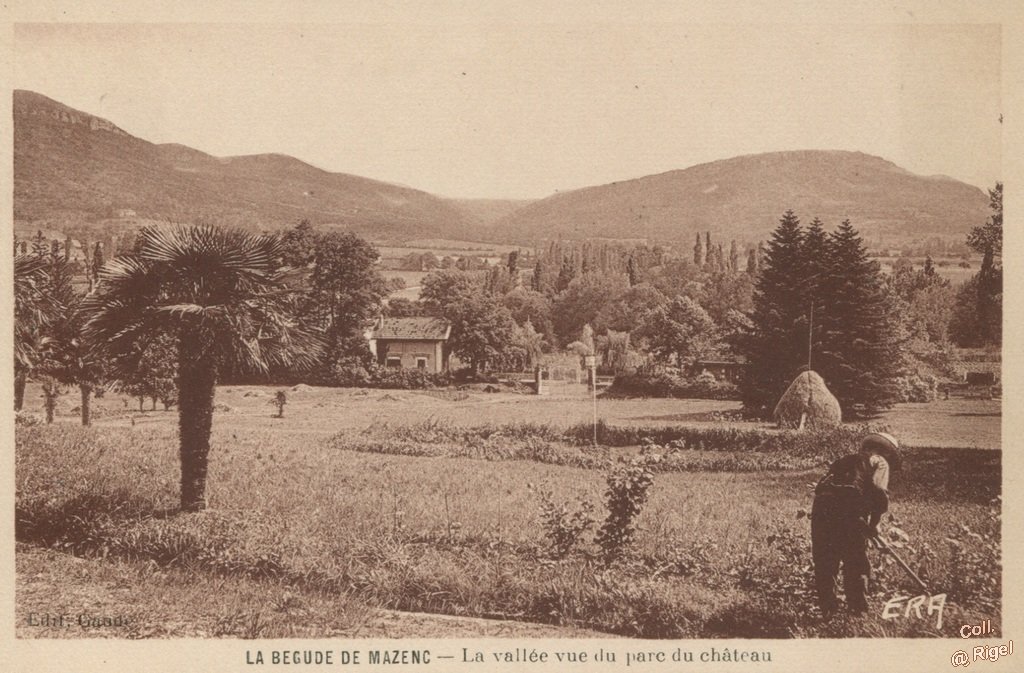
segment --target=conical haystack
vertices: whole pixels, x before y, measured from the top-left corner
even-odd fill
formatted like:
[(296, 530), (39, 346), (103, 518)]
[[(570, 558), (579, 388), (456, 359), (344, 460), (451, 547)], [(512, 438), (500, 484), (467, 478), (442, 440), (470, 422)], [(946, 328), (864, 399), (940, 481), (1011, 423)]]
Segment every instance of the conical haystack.
[(773, 418), (780, 427), (789, 428), (809, 427), (813, 428), (828, 427), (840, 424), (842, 419), (841, 407), (836, 397), (830, 392), (821, 376), (813, 371), (804, 371), (793, 380), (779, 401), (774, 411)]

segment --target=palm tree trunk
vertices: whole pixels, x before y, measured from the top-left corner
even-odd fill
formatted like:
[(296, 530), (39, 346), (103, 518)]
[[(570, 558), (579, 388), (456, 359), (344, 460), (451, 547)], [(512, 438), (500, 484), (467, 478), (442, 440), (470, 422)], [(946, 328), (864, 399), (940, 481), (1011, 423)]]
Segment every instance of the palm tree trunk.
[(198, 336), (183, 334), (179, 346), (179, 426), (181, 477), (180, 505), (183, 512), (195, 512), (206, 508), (205, 490), (210, 443), (216, 375), (216, 365), (199, 353), (200, 347)]
[(80, 388), (81, 402), (80, 406), (81, 412), (81, 422), (83, 426), (87, 426), (91, 425), (91, 411), (90, 407), (92, 390), (92, 386), (87, 384), (80, 384)]
[(27, 379), (27, 374), (23, 371), (16, 372), (14, 383), (14, 405), (15, 411), (19, 411), (23, 408), (24, 395)]

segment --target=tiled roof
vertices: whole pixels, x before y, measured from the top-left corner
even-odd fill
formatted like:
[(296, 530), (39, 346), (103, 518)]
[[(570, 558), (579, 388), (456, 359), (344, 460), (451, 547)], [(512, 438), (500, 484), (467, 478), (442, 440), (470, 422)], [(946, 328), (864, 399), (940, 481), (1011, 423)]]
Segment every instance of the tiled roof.
[(384, 317), (377, 320), (370, 338), (377, 339), (408, 340), (447, 340), (450, 334), (451, 326), (447, 320), (434, 317), (406, 317), (400, 318)]

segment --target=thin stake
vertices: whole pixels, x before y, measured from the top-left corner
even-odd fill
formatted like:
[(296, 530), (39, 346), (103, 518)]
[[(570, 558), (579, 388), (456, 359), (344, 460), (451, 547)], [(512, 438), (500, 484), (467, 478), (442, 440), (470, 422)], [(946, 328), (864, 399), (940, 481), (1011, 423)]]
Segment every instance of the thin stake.
[(448, 493), (446, 490), (444, 494), (444, 498), (446, 517), (447, 527), (448, 541), (451, 542), (452, 536), (452, 530), (450, 513), (449, 506), (449, 500)]

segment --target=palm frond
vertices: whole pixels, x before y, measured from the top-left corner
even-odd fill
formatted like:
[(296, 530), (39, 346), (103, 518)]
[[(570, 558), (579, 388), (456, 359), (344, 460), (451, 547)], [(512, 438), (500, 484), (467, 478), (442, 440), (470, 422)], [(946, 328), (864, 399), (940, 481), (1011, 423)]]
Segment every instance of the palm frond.
[(88, 340), (125, 362), (139, 343), (160, 332), (188, 333), (199, 339), (201, 354), (228, 368), (262, 371), (283, 364), (312, 365), (323, 345), (291, 318), (294, 289), (288, 286), (292, 271), (278, 266), (281, 246), (277, 237), (209, 226), (179, 226), (141, 230), (139, 254), (117, 257), (103, 268), (97, 290), (83, 302), (90, 317), (83, 330)]

